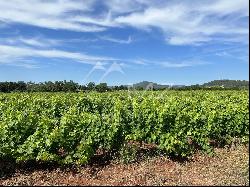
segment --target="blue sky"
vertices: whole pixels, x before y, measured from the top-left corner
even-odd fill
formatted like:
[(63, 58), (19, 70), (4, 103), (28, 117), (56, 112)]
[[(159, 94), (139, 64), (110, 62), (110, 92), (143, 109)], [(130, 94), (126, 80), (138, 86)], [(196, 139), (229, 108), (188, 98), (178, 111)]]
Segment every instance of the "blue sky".
[(37, 82), (61, 80), (71, 80), (83, 84), (92, 81), (96, 83), (106, 82), (110, 85), (130, 84), (145, 80), (165, 84), (183, 84), (187, 85), (201, 83), (217, 79), (227, 79), (248, 80), (249, 74), (249, 24), (249, 0), (182, 0), (74, 0), (9, 0), (0, 2), (0, 81), (32, 81)]

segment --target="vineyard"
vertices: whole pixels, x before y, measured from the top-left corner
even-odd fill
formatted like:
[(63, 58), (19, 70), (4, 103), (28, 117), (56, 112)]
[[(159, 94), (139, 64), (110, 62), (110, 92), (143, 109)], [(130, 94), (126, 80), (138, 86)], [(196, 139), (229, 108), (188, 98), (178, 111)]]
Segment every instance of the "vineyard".
[(16, 161), (36, 160), (41, 161), (54, 161), (60, 164), (82, 164), (86, 163), (95, 155), (97, 150), (103, 150), (107, 152), (112, 152), (121, 150), (126, 143), (131, 142), (145, 143), (153, 145), (167, 154), (172, 154), (185, 157), (193, 154), (196, 148), (208, 153), (213, 152), (213, 144), (227, 145), (235, 138), (239, 138), (242, 142), (249, 142), (249, 95), (247, 91), (200, 91), (163, 91), (131, 92), (125, 91), (101, 93), (92, 92), (88, 93), (20, 93), (0, 94), (0, 159), (12, 159)]

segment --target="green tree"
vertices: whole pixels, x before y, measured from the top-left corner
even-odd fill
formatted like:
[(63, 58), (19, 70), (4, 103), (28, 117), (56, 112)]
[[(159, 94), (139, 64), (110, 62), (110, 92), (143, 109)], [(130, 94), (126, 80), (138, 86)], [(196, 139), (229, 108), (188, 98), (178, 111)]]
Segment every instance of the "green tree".
[(94, 90), (95, 88), (95, 83), (93, 82), (89, 82), (87, 85), (88, 90)]
[(108, 89), (107, 83), (101, 83), (97, 85), (96, 86), (96, 90), (99, 92), (103, 92), (108, 91), (109, 87)]

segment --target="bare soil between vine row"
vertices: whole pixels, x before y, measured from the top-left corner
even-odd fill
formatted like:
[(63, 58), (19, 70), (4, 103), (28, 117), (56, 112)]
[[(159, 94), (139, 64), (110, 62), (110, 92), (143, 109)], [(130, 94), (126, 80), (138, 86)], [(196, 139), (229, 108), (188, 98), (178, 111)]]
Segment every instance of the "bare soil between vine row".
[(0, 164), (1, 176), (0, 181), (0, 185), (92, 185), (116, 185), (120, 186), (127, 185), (197, 185), (249, 185), (249, 145), (239, 145), (235, 147), (219, 148), (215, 148), (215, 155), (211, 157), (200, 152), (195, 153), (192, 157), (187, 160), (174, 159), (164, 156), (156, 156), (141, 160), (137, 162), (128, 164), (123, 164), (113, 160), (109, 160), (99, 157), (96, 161), (81, 167), (60, 167), (54, 164), (27, 163), (23, 165), (17, 165), (2, 161)]

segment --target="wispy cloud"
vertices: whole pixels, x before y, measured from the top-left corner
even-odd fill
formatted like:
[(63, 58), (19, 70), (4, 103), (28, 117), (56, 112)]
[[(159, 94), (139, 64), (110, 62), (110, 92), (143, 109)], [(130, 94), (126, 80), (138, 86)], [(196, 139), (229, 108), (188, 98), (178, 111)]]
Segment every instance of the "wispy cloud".
[(104, 3), (108, 9), (114, 13), (114, 14), (118, 14), (129, 13), (140, 10), (144, 9), (143, 8), (143, 1), (133, 0), (122, 0), (124, 1), (116, 0), (108, 0), (110, 1), (105, 1), (105, 3)]
[[(163, 32), (163, 39), (170, 45), (198, 45), (210, 42), (222, 41), (235, 42), (244, 42), (244, 38), (248, 37), (249, 31), (248, 27), (249, 11), (249, 2), (246, 0), (203, 0), (202, 2), (197, 0), (175, 1), (170, 1), (124, 0), (112, 0), (100, 2), (96, 0), (79, 0), (75, 1), (67, 0), (56, 0), (52, 1), (36, 0), (28, 0), (20, 2), (20, 0), (10, 0), (6, 1), (0, 1), (0, 23), (11, 24), (19, 23), (24, 24), (51, 29), (61, 29), (82, 32), (99, 32), (114, 28), (132, 27), (142, 30), (156, 28)], [(105, 40), (122, 44), (128, 44), (132, 40), (123, 40), (110, 37), (104, 36)]]
[[(115, 28), (124, 29), (131, 27), (141, 30), (152, 30), (157, 29), (161, 31), (162, 40), (171, 45), (200, 45), (219, 42), (223, 43), (238, 43), (249, 46), (249, 30), (248, 26), (249, 14), (249, 2), (246, 0), (203, 0), (202, 2), (197, 0), (175, 1), (164, 1), (160, 0), (156, 1), (140, 0), (112, 0), (100, 2), (96, 0), (56, 0), (52, 1), (38, 0), (27, 0), (22, 2), (19, 0), (10, 0), (6, 1), (0, 1), (0, 28), (8, 25), (11, 29), (16, 23), (25, 25), (29, 25), (51, 29), (61, 29), (80, 32), (100, 32)], [(96, 70), (106, 70), (104, 66), (104, 61), (110, 64), (116, 62), (103, 78), (115, 69), (121, 72), (119, 67), (139, 66), (154, 65), (158, 65), (168, 68), (183, 68), (206, 64), (206, 62), (195, 60), (193, 55), (188, 59), (183, 58), (179, 61), (164, 60), (160, 61), (155, 60), (139, 59), (128, 57), (131, 59), (123, 59), (87, 54), (83, 51), (72, 52), (66, 50), (65, 46), (81, 42), (94, 42), (105, 41), (125, 45), (137, 41), (135, 37), (132, 37), (130, 32), (126, 38), (120, 38), (115, 35), (106, 33), (96, 33), (85, 37), (62, 39), (45, 38), (45, 36), (25, 37), (19, 33), (8, 38), (0, 37), (0, 46), (1, 64), (5, 63), (12, 64), (30, 64), (27, 59), (36, 57), (58, 59), (70, 59), (77, 62), (93, 65), (92, 73)], [(197, 54), (197, 56), (203, 56), (212, 54), (218, 56), (242, 59), (250, 55), (242, 52), (238, 53), (230, 51), (213, 51), (215, 52)], [(64, 46), (59, 49), (60, 45)]]
[[(131, 67), (129, 64), (141, 64), (146, 62), (141, 62), (141, 63), (137, 60), (130, 60), (110, 57), (91, 55), (86, 54), (83, 52), (72, 52), (64, 50), (60, 50), (56, 49), (59, 45), (63, 44), (64, 45), (69, 42), (78, 42), (83, 39), (76, 39), (77, 41), (73, 39), (65, 40), (52, 39), (41, 36), (32, 37), (28, 38), (20, 36), (16, 36), (11, 38), (0, 38), (0, 57), (1, 55), (0, 64), (16, 65), (29, 68), (30, 67), (35, 67), (35, 65), (29, 63), (31, 58), (43, 58), (51, 60), (59, 59), (72, 60), (76, 62), (93, 65), (93, 67), (85, 78), (86, 80), (95, 70), (106, 70), (105, 65), (109, 63), (112, 64), (111, 68), (108, 73), (109, 73), (115, 70), (119, 70), (119, 67)], [(123, 40), (115, 42), (128, 42), (132, 39), (129, 38), (127, 41)], [(113, 62), (117, 61), (117, 63)]]
[(169, 61), (164, 62), (160, 62), (159, 64), (164, 67), (167, 68), (179, 68), (192, 67), (197, 66), (210, 64), (209, 62), (198, 60), (193, 59), (191, 60), (185, 60), (177, 63), (173, 62), (167, 62)]
[(127, 40), (118, 39), (113, 37), (107, 36), (99, 36), (100, 39), (103, 40), (116, 43), (123, 44), (129, 44), (133, 42), (132, 38), (130, 35)]
[(165, 61), (159, 60), (153, 60), (145, 59), (135, 60), (131, 60), (132, 63), (140, 65), (160, 66), (166, 68), (179, 68), (192, 67), (196, 66), (205, 65), (211, 64), (212, 63), (193, 57), (192, 58), (188, 58), (180, 60), (163, 60)]
[[(41, 67), (40, 64), (39, 64), (35, 61), (30, 59), (26, 59), (18, 58), (18, 62), (17, 60), (7, 65), (21, 67), (28, 69), (36, 69)], [(0, 63), (1, 65), (1, 60)]]
[(87, 42), (95, 42), (106, 41), (114, 43), (123, 44), (129, 44), (135, 41), (130, 35), (128, 38), (129, 39), (121, 39), (105, 35), (100, 35), (95, 37), (89, 38), (83, 38), (67, 39), (60, 42), (68, 43), (72, 43)]
[(94, 1), (88, 0), (81, 1), (60, 0), (51, 1), (35, 0), (19, 1), (21, 0), (10, 0), (6, 1), (0, 1), (0, 21), (8, 23), (19, 23), (31, 25), (41, 27), (52, 29), (62, 29), (75, 31), (86, 32), (98, 32), (106, 29), (103, 27), (92, 25), (81, 24), (77, 22), (70, 19), (72, 13), (81, 11), (83, 13), (88, 13), (91, 9), (93, 2)]
[(215, 52), (215, 55), (222, 58), (237, 60), (237, 62), (240, 61), (249, 63), (249, 51), (247, 50), (243, 50), (240, 48), (232, 48), (230, 49), (222, 50)]
[(70, 20), (77, 23), (86, 24), (91, 24), (96, 25), (104, 29), (107, 27), (121, 27), (121, 25), (115, 22), (114, 21), (111, 11), (107, 11), (109, 12), (102, 14), (97, 17), (83, 16), (73, 16), (73, 17), (68, 20)]
[(1, 62), (8, 63), (13, 63), (17, 61), (16, 59), (25, 59), (31, 57), (35, 58), (33, 57), (51, 58), (68, 59), (74, 60), (74, 61), (87, 64), (94, 64), (98, 61), (111, 61), (115, 60), (115, 59), (107, 57), (96, 56), (88, 55), (83, 53), (71, 52), (60, 50), (51, 50), (37, 49), (29, 47), (25, 47), (4, 45), (0, 45), (0, 50)]
[(173, 1), (160, 8), (151, 6), (146, 8), (140, 12), (136, 12), (126, 15), (118, 16), (115, 20), (116, 22), (138, 28), (139, 29), (147, 29), (152, 27), (160, 29), (164, 33), (167, 43), (174, 45), (190, 45), (208, 42), (215, 39), (217, 35), (223, 35), (224, 40), (228, 39), (230, 40), (235, 37), (242, 36), (247, 36), (249, 32), (247, 25), (247, 21), (241, 21), (248, 18), (249, 5), (248, 1), (244, 0), (235, 1), (221, 0), (216, 1)]
[(148, 65), (148, 63), (143, 59), (135, 59), (137, 60), (132, 60), (133, 63), (140, 65)]
[[(112, 61), (117, 60), (110, 57), (98, 56), (93, 55), (89, 55), (83, 52), (73, 52), (65, 50), (59, 50), (55, 48), (62, 44), (65, 44), (65, 40), (53, 39), (42, 36), (28, 37), (30, 38), (19, 36), (13, 36), (15, 37), (0, 38), (0, 57), (1, 55), (0, 64), (16, 64), (17, 62), (20, 64), (24, 64), (23, 67), (31, 60), (29, 59), (40, 57), (40, 58), (57, 59), (69, 59), (78, 62), (82, 63), (95, 65), (97, 63), (103, 63), (106, 61)], [(101, 65), (99, 64), (98, 68)]]
[(20, 36), (16, 36), (18, 37), (0, 38), (0, 44), (4, 44), (18, 46), (23, 45), (21, 46), (38, 47), (44, 48), (49, 47), (56, 46), (63, 43), (63, 41), (61, 40), (50, 39), (38, 36), (34, 37), (30, 37), (28, 38)]

